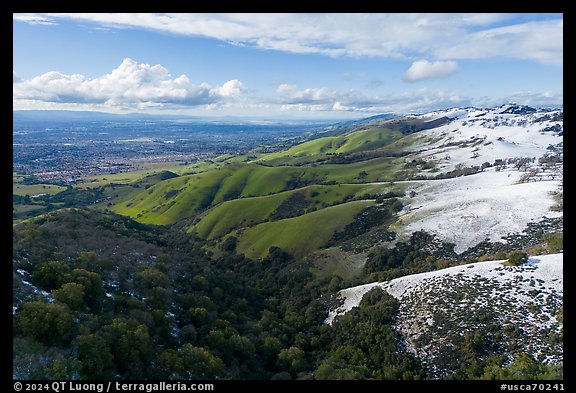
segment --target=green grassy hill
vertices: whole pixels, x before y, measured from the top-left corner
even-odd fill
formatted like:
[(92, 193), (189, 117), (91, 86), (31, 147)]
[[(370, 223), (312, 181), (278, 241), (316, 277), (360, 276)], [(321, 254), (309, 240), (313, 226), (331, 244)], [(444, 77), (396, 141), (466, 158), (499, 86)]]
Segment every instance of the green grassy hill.
[(117, 213), (129, 216), (142, 223), (161, 225), (172, 224), (185, 219), (191, 219), (188, 231), (219, 244), (232, 234), (238, 238), (237, 251), (253, 258), (262, 258), (271, 246), (278, 246), (298, 256), (302, 256), (325, 246), (334, 233), (350, 222), (361, 209), (373, 203), (374, 196), (391, 191), (403, 192), (402, 186), (370, 183), (395, 181), (398, 173), (409, 177), (412, 169), (406, 167), (404, 158), (398, 153), (415, 142), (414, 132), (427, 127), (419, 119), (379, 121), (355, 124), (353, 128), (340, 130), (336, 133), (299, 144), (281, 152), (240, 156), (224, 155), (209, 161), (188, 166), (187, 170), (197, 172), (189, 174), (180, 171), (178, 176), (169, 172), (157, 174), (126, 185), (126, 189), (116, 189), (114, 198), (106, 200), (106, 207)]
[[(351, 198), (360, 197), (365, 194), (373, 195), (382, 192), (383, 187), (387, 190), (392, 188), (380, 186), (359, 184), (340, 184), (336, 185), (313, 185), (298, 189), (265, 196), (249, 198), (242, 198), (224, 202), (209, 211), (194, 225), (190, 227), (190, 231), (195, 231), (203, 238), (212, 239), (221, 237), (229, 233), (234, 229), (253, 226), (270, 219), (275, 220), (274, 213), (278, 216), (282, 214), (301, 215), (305, 213), (322, 209), (334, 204), (342, 203)], [(286, 213), (288, 209), (292, 210)]]
[(209, 207), (224, 201), (242, 197), (260, 196), (276, 193), (293, 187), (298, 178), (305, 173), (306, 168), (277, 167), (277, 168), (265, 167), (253, 164), (235, 164), (197, 174), (182, 176), (161, 181), (115, 205), (111, 209), (118, 213), (132, 217), (141, 222), (161, 225), (173, 223), (179, 220), (190, 217), (201, 212)]
[(24, 184), (20, 184), (13, 181), (13, 195), (26, 196), (26, 195), (30, 196), (52, 194), (56, 194), (65, 190), (67, 187), (50, 184), (30, 184), (32, 185)]
[(268, 253), (269, 248), (273, 246), (279, 247), (297, 257), (302, 257), (326, 245), (336, 231), (340, 230), (352, 221), (357, 213), (364, 208), (376, 204), (372, 201), (355, 201), (330, 207), (297, 217), (259, 224), (236, 234), (238, 239), (237, 252), (255, 259), (264, 258)]
[(403, 137), (402, 131), (396, 129), (379, 126), (370, 126), (370, 127), (352, 132), (345, 135), (323, 137), (300, 144), (281, 152), (269, 154), (259, 159), (258, 161), (273, 165), (300, 164), (313, 161), (324, 156), (335, 154), (342, 154), (373, 150), (383, 147)]
[(161, 225), (170, 224), (185, 218), (191, 217), (222, 202), (239, 198), (262, 196), (275, 194), (280, 192), (318, 183), (361, 183), (391, 180), (397, 166), (392, 158), (384, 157), (350, 164), (330, 164), (314, 166), (291, 166), (270, 167), (254, 164), (234, 164), (198, 174), (176, 177), (159, 182), (134, 194), (130, 193), (122, 200), (110, 207), (114, 212), (132, 217), (141, 222)]

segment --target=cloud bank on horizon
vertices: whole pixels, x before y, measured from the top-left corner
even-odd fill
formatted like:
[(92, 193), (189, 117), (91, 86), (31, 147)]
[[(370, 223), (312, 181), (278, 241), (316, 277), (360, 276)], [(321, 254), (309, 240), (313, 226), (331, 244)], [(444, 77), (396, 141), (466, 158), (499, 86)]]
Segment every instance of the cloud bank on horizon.
[[(459, 76), (463, 78), (475, 67), (474, 61), (511, 62), (554, 70), (561, 75), (563, 64), (563, 15), (503, 14), (135, 14), (114, 13), (78, 14), (13, 14), (14, 22), (35, 28), (54, 29), (61, 25), (73, 24), (75, 28), (109, 29), (121, 34), (127, 31), (142, 31), (195, 39), (202, 38), (220, 42), (242, 51), (245, 56), (283, 54), (292, 56), (300, 62), (327, 58), (356, 65), (365, 62), (381, 62), (384, 76), (391, 75), (392, 67), (396, 67), (394, 78), (370, 85), (379, 91), (365, 89), (371, 82), (344, 88), (341, 83), (301, 86), (297, 69), (284, 70), (288, 76), (269, 91), (252, 87), (250, 83), (237, 78), (223, 78), (216, 85), (201, 81), (202, 75), (193, 75), (200, 82), (192, 82), (186, 73), (174, 78), (165, 64), (150, 65), (135, 58), (124, 57), (116, 68), (102, 71), (98, 76), (88, 77), (80, 70), (69, 75), (54, 69), (29, 78), (20, 77), (17, 69), (13, 69), (13, 100), (15, 108), (66, 108), (130, 110), (193, 108), (197, 110), (232, 108), (256, 112), (261, 109), (280, 111), (317, 112), (414, 112), (438, 109), (448, 106), (490, 105), (513, 101), (518, 103), (544, 106), (561, 105), (563, 101), (562, 91), (553, 87), (549, 89), (516, 88), (503, 95), (473, 95), (459, 90), (458, 84), (449, 81)], [(380, 75), (374, 75), (372, 80), (383, 79)]]

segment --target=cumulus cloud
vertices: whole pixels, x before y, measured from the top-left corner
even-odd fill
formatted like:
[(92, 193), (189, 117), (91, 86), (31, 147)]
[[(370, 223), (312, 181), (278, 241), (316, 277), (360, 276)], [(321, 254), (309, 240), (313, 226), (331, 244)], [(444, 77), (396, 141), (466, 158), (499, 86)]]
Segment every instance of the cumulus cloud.
[(68, 75), (53, 71), (28, 80), (21, 81), (13, 85), (13, 100), (32, 100), (44, 102), (75, 104), (101, 104), (114, 107), (150, 107), (214, 105), (226, 99), (234, 98), (241, 94), (244, 89), (243, 84), (237, 80), (231, 80), (226, 82), (221, 86), (212, 87), (205, 83), (193, 84), (185, 74), (173, 79), (167, 69), (158, 64), (153, 66), (139, 63), (127, 57), (118, 67), (108, 74), (92, 79), (80, 74)]
[(216, 89), (217, 94), (223, 97), (235, 97), (240, 95), (244, 90), (244, 85), (240, 81), (236, 80), (229, 80), (220, 87)]
[(141, 28), (181, 35), (210, 37), (233, 44), (294, 53), (312, 53), (330, 56), (362, 56), (413, 59), (418, 58), (431, 58), (436, 60), (499, 57), (530, 59), (542, 62), (561, 64), (563, 56), (563, 18), (561, 14), (547, 16), (523, 14), (521, 18), (514, 14), (452, 14), (381, 13), (363, 14), (359, 13), (301, 14), (248, 14), (244, 13), (226, 14), (142, 14), (104, 13), (90, 14), (77, 13), (73, 14), (14, 14), (14, 19), (31, 23), (52, 23), (62, 18), (90, 22), (112, 28)]
[(403, 76), (403, 80), (410, 82), (416, 82), (424, 80), (445, 78), (454, 74), (458, 69), (458, 64), (454, 61), (438, 61), (430, 62), (426, 60), (421, 60), (413, 62), (413, 63)]

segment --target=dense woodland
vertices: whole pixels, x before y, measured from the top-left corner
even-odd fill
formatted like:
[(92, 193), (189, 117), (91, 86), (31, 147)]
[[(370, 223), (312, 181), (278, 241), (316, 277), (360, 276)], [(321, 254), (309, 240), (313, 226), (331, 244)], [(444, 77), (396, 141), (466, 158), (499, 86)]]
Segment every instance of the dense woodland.
[[(271, 248), (268, 257), (258, 262), (235, 254), (235, 240), (223, 242), (218, 258), (208, 252), (204, 241), (185, 232), (183, 223), (161, 227), (144, 225), (123, 216), (84, 208), (74, 208), (55, 211), (15, 226), (13, 237), (14, 266), (13, 375), (19, 379), (384, 379), (426, 379), (430, 377), (417, 359), (404, 351), (401, 338), (391, 327), (399, 306), (395, 299), (381, 290), (374, 290), (364, 297), (361, 306), (342, 316), (331, 326), (324, 323), (328, 310), (326, 299), (333, 293), (349, 284), (338, 278), (318, 278), (312, 274), (308, 265), (278, 248)], [(480, 336), (466, 335), (457, 349), (459, 367), (450, 379), (562, 379), (562, 366), (543, 366), (528, 355), (519, 354), (511, 363), (502, 356), (489, 354)], [(393, 249), (376, 249), (369, 257), (364, 273), (372, 278), (385, 279), (446, 266), (457, 261), (437, 258), (438, 253), (421, 251), (433, 241), (426, 233), (418, 232), (406, 243), (400, 243)], [(351, 227), (339, 235), (343, 239), (363, 229)], [(399, 207), (390, 202), (390, 213)]]

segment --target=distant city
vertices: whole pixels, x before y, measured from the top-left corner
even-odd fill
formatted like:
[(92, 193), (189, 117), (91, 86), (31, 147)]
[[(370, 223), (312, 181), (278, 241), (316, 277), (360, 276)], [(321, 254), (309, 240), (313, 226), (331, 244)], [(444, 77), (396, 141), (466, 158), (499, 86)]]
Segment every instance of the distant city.
[(316, 122), (281, 124), (263, 124), (185, 121), (181, 119), (169, 120), (146, 116), (144, 120), (101, 120), (88, 118), (69, 120), (54, 119), (46, 121), (22, 118), (22, 112), (18, 112), (20, 116), (15, 117), (13, 128), (13, 171), (34, 176), (37, 180), (69, 184), (82, 177), (127, 172), (139, 169), (139, 163), (178, 161), (184, 163), (193, 163), (226, 153), (241, 154), (258, 147), (264, 152), (268, 149), (277, 149), (300, 140), (307, 133), (319, 128), (326, 123)]

